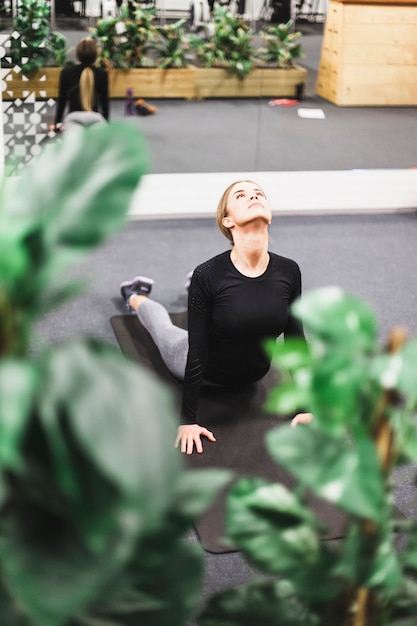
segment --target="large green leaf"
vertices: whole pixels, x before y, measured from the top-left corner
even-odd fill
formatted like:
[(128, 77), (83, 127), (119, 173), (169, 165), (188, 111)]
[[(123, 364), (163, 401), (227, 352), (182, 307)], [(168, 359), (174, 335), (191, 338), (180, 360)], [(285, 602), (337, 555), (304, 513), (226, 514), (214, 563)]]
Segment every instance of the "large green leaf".
[(372, 392), (367, 375), (369, 366), (368, 361), (359, 355), (347, 355), (336, 350), (326, 354), (314, 364), (311, 383), (311, 391), (312, 403), (311, 410), (325, 431), (331, 433), (343, 433), (346, 426), (364, 425), (366, 416), (370, 421), (371, 415), (367, 416), (363, 415), (366, 404), (363, 399)]
[(280, 484), (270, 484), (261, 479), (247, 478), (239, 481), (231, 490), (228, 496), (227, 511), (227, 530), (236, 547), (244, 551), (248, 558), (264, 571), (270, 573), (284, 573), (299, 568), (310, 567), (319, 559), (320, 547), (318, 524), (312, 515), (298, 500), (296, 496)]
[(99, 243), (122, 225), (129, 207), (131, 198), (142, 176), (147, 170), (147, 151), (142, 136), (136, 127), (124, 121), (105, 125), (96, 125), (86, 129), (78, 129), (64, 136), (62, 140), (47, 146), (42, 155), (25, 168), (18, 180), (12, 181), (6, 186), (0, 216), (0, 231), (8, 233), (8, 238), (20, 243), (30, 261), (31, 269), (31, 279), (17, 281), (14, 286), (14, 299), (25, 305), (30, 297), (33, 310), (41, 301), (45, 307), (43, 290), (50, 285), (52, 279), (62, 281), (64, 268), (88, 248)]
[[(35, 369), (30, 363), (11, 359), (6, 359), (0, 362), (0, 467), (18, 470), (22, 467), (21, 451), (20, 447), (22, 436), (28, 421), (37, 381)], [(0, 503), (3, 495), (0, 492)]]
[(283, 342), (269, 340), (265, 342), (264, 346), (271, 359), (271, 364), (280, 371), (282, 379), (279, 385), (270, 392), (267, 401), (267, 410), (278, 413), (293, 413), (303, 407), (310, 407), (312, 403), (311, 390), (311, 370), (312, 360), (308, 346), (305, 341), (299, 339), (291, 338)]
[[(127, 499), (138, 502), (143, 513), (147, 518), (146, 523), (152, 523), (170, 501), (180, 465), (180, 458), (173, 445), (177, 426), (176, 410), (173, 398), (166, 388), (144, 370), (129, 363), (118, 352), (92, 344), (75, 343), (70, 346), (62, 347), (49, 352), (44, 364), (43, 378), (44, 383), (39, 403), (40, 415), (55, 458), (56, 471), (62, 486), (69, 498), (78, 496), (79, 484), (69, 482), (69, 476), (76, 476), (68, 461), (66, 445), (66, 429), (70, 430), (83, 451), (97, 468)], [(63, 416), (68, 423), (63, 427)]]
[(53, 246), (89, 247), (96, 244), (121, 225), (128, 208), (132, 194), (140, 179), (147, 169), (147, 150), (142, 135), (136, 126), (123, 122), (114, 122), (107, 125), (94, 125), (86, 129), (78, 129), (63, 136), (62, 141), (50, 144), (41, 155), (28, 166), (16, 182), (6, 187), (3, 200), (2, 217), (10, 219), (28, 232), (32, 232), (37, 225), (41, 224), (45, 233), (45, 245)]
[(272, 457), (281, 464), (303, 484), (311, 488), (318, 495), (339, 506), (345, 510), (363, 518), (370, 518), (378, 521), (384, 500), (384, 483), (375, 447), (371, 440), (364, 436), (353, 443), (344, 438), (331, 436), (311, 425), (294, 428), (283, 426), (273, 430), (267, 436), (267, 447)]
[(33, 621), (26, 615), (22, 609), (14, 600), (10, 593), (5, 586), (1, 577), (0, 578), (0, 596), (1, 618), (1, 622), (2, 626), (33, 626)]
[(415, 365), (417, 361), (417, 337), (405, 344), (402, 350), (391, 355), (383, 355), (376, 359), (372, 368), (372, 374), (378, 381), (383, 388), (389, 390), (398, 390), (413, 404), (417, 404), (417, 369)]
[(123, 559), (118, 558), (118, 545), (116, 541), (111, 547), (108, 554), (99, 559), (87, 553), (80, 545), (74, 532), (59, 525), (58, 518), (55, 526), (45, 524), (42, 536), (36, 526), (36, 522), (47, 521), (45, 516), (39, 518), (34, 510), (31, 514), (31, 521), (14, 519), (8, 515), (2, 526), (2, 535), (0, 539), (0, 555), (2, 566), (2, 576), (17, 605), (40, 626), (57, 626), (64, 623), (69, 617), (83, 608), (101, 589), (106, 582), (116, 574), (125, 561), (125, 554)]
[(321, 622), (299, 599), (290, 583), (285, 581), (263, 580), (256, 580), (245, 584), (239, 588), (226, 590), (212, 597), (198, 619), (198, 626), (253, 626), (258, 624), (264, 626), (319, 626)]
[(376, 587), (384, 590), (385, 597), (395, 598), (404, 581), (400, 560), (398, 554), (393, 545), (393, 538), (391, 533), (385, 533), (383, 540), (379, 543), (374, 563), (370, 575), (368, 583), (370, 587)]
[(309, 292), (295, 302), (293, 306), (293, 311), (295, 315), (301, 318), (306, 329), (312, 336), (333, 344), (343, 345), (352, 349), (368, 350), (375, 347), (376, 335), (376, 322), (374, 313), (366, 303), (355, 296), (346, 294), (339, 287), (328, 287)]
[[(332, 572), (333, 576), (343, 579), (345, 586), (355, 585), (359, 587), (377, 588), (379, 593), (386, 599), (394, 597), (404, 582), (399, 560), (393, 545), (392, 534), (390, 530), (390, 523), (383, 520), (376, 533), (370, 533), (365, 532), (362, 521), (353, 520), (350, 525), (340, 553), (340, 557)], [(385, 516), (382, 511), (381, 517)]]
[(416, 373), (417, 351), (417, 339), (409, 341), (398, 353), (381, 355), (373, 359), (371, 366), (370, 377), (386, 392), (398, 391), (401, 397), (401, 402), (395, 401), (386, 408), (385, 412), (395, 433), (396, 452), (408, 460), (417, 461), (417, 426), (415, 416), (417, 401), (417, 377)]
[(145, 543), (139, 546), (134, 561), (124, 575), (119, 577), (99, 600), (96, 605), (92, 605), (81, 617), (75, 620), (73, 626), (88, 626), (108, 624), (115, 626), (135, 626), (142, 623), (148, 626), (185, 626), (196, 607), (199, 598), (203, 567), (202, 549), (199, 545), (183, 544), (178, 542), (175, 537), (171, 537), (168, 549), (164, 540), (163, 553), (155, 541), (151, 541), (149, 547)]
[(221, 489), (225, 487), (230, 481), (233, 476), (232, 472), (228, 470), (216, 469), (193, 469), (192, 471), (183, 470), (177, 484), (175, 496), (173, 500), (173, 506), (175, 511), (175, 515), (179, 515), (190, 522), (192, 522), (199, 518), (206, 509), (210, 506)]
[[(321, 525), (311, 512), (299, 499), (296, 494), (288, 491), (282, 484), (270, 484), (263, 480), (248, 477), (239, 481), (229, 493), (227, 511), (227, 531), (235, 546), (243, 552), (248, 560), (265, 573), (282, 575), (290, 580), (301, 596), (327, 601), (340, 591), (340, 582), (331, 574), (335, 556), (320, 540)], [(317, 580), (321, 581), (320, 585), (316, 584)]]
[[(29, 260), (26, 251), (21, 245), (19, 240), (15, 238), (10, 225), (2, 224), (2, 230), (0, 230), (0, 248), (1, 252), (0, 259), (0, 290), (5, 292), (10, 290), (14, 282), (21, 279), (28, 270), (28, 264)], [(1, 216), (1, 207), (0, 214)]]

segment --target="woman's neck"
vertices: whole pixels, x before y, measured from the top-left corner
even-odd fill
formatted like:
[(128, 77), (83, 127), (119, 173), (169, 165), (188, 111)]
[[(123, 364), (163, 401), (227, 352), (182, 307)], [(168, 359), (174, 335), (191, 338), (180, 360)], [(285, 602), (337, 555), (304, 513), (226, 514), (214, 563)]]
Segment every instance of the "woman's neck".
[(247, 238), (243, 241), (235, 241), (230, 256), (232, 262), (239, 272), (248, 277), (256, 277), (262, 275), (265, 271), (269, 263), (268, 240), (267, 236), (260, 238), (256, 237), (249, 239)]

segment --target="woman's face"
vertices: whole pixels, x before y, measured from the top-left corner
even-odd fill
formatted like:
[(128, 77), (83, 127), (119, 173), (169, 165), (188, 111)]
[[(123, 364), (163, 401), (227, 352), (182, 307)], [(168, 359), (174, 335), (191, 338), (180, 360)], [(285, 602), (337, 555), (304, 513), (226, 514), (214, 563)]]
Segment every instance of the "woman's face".
[(265, 222), (267, 224), (271, 224), (271, 211), (269, 203), (262, 189), (255, 182), (244, 181), (234, 185), (230, 191), (227, 203), (227, 215), (223, 219), (224, 225), (228, 228), (232, 228), (235, 226), (244, 226), (255, 221)]

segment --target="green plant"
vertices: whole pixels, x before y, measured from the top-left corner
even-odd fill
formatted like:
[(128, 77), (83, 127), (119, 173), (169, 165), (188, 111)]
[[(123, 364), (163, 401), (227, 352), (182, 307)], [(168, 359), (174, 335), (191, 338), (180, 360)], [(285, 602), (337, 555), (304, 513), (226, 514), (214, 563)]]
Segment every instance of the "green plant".
[(189, 40), (191, 48), (195, 51), (196, 57), (205, 67), (224, 67), (241, 79), (252, 71), (255, 51), (253, 44), (253, 32), (244, 20), (233, 15), (227, 7), (215, 4), (212, 23), (205, 27), (207, 37), (203, 38), (198, 35), (190, 35)]
[(265, 31), (260, 31), (260, 36), (265, 46), (258, 49), (257, 53), (257, 57), (267, 63), (283, 69), (293, 66), (294, 60), (302, 57), (302, 47), (298, 40), (301, 36), (301, 32), (292, 32), (292, 20), (285, 24), (273, 25), (268, 26)]
[(103, 20), (99, 20), (95, 28), (90, 29), (90, 34), (99, 43), (99, 62), (108, 68), (113, 67), (125, 70), (150, 65), (152, 61), (148, 54), (149, 44), (156, 34), (156, 28), (154, 24), (155, 14), (155, 8), (151, 7), (143, 9), (137, 5), (133, 18), (126, 8), (122, 8), (122, 18), (107, 18)]
[(95, 624), (129, 625), (135, 624), (183, 626), (193, 610), (199, 594), (202, 560), (199, 546), (185, 543), (182, 536), (227, 479), (225, 473), (183, 472), (180, 456), (173, 446), (176, 428), (176, 405), (168, 391), (142, 369), (127, 361), (118, 351), (93, 339), (75, 339), (68, 345), (52, 345), (35, 352), (31, 349), (32, 327), (39, 317), (77, 292), (81, 286), (70, 277), (69, 267), (123, 224), (131, 197), (148, 164), (143, 138), (131, 124), (115, 123), (72, 132), (47, 146), (42, 155), (25, 168), (18, 180), (12, 179), (4, 186), (0, 206), (0, 445), (0, 583), (1, 623), (5, 626), (91, 626)]
[(152, 49), (155, 54), (157, 65), (162, 68), (183, 67), (187, 66), (189, 48), (184, 27), (186, 23), (186, 19), (182, 19), (172, 24), (167, 24), (157, 27), (157, 32), (159, 36), (152, 44)]
[(14, 64), (19, 66), (24, 74), (33, 73), (52, 62), (59, 66), (63, 66), (66, 58), (66, 38), (58, 32), (51, 32), (49, 20), (50, 7), (42, 0), (21, 0), (17, 6), (17, 13), (13, 23), (13, 33), (11, 39), (11, 57)]
[[(417, 609), (417, 522), (398, 518), (393, 511), (391, 469), (400, 463), (417, 461), (417, 338), (405, 343), (404, 329), (392, 332), (387, 353), (378, 349), (375, 315), (364, 302), (333, 287), (311, 292), (295, 303), (293, 311), (304, 323), (309, 343), (291, 341), (280, 344), (271, 341), (267, 347), (285, 379), (268, 400), (271, 410), (288, 413), (306, 406), (315, 416), (310, 425), (283, 426), (270, 432), (265, 443), (271, 456), (297, 479), (298, 487), (291, 493), (281, 485), (252, 478), (239, 481), (229, 495), (227, 527), (229, 536), (250, 562), (270, 577), (253, 581), (238, 589), (225, 591), (212, 599), (198, 620), (201, 626), (231, 626), (258, 623), (270, 626), (413, 626)], [(306, 490), (311, 490), (345, 512), (347, 522), (345, 538), (335, 546), (328, 546), (321, 541), (322, 527), (305, 503)], [(394, 536), (401, 531), (406, 541), (406, 550), (395, 550)]]

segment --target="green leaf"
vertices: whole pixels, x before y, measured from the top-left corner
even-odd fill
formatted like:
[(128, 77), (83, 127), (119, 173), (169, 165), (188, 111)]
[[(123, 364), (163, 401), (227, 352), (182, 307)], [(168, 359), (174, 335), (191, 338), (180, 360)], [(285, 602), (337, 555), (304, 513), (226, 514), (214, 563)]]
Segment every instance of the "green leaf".
[(269, 340), (265, 342), (264, 347), (271, 359), (272, 365), (278, 369), (282, 375), (282, 382), (275, 388), (270, 393), (267, 400), (267, 407), (271, 412), (282, 413), (293, 413), (303, 407), (311, 407), (312, 401), (310, 390), (311, 384), (311, 372), (310, 370), (312, 361), (308, 346), (305, 341), (298, 339), (290, 339), (284, 342), (278, 342), (274, 340)]
[(1, 251), (0, 260), (0, 284), (3, 288), (2, 290), (9, 291), (15, 281), (21, 279), (24, 275), (28, 268), (28, 259), (25, 251), (20, 244), (14, 237), (5, 224), (3, 229), (0, 233), (0, 247)]
[(126, 626), (126, 624), (146, 624), (146, 626), (184, 626), (195, 609), (199, 598), (203, 567), (202, 551), (199, 545), (177, 543), (176, 539), (167, 547), (164, 542), (165, 554), (158, 555), (158, 547), (153, 541), (148, 549), (146, 543), (139, 545), (134, 559), (124, 575), (114, 582), (105, 595), (80, 618), (75, 621), (74, 626), (85, 626), (107, 624), (118, 626)]
[(33, 626), (32, 620), (23, 612), (22, 607), (17, 605), (14, 601), (9, 591), (4, 584), (2, 579), (0, 577), (0, 594), (1, 620), (2, 626)]
[(388, 390), (395, 389), (404, 394), (407, 399), (413, 403), (417, 403), (417, 374), (415, 365), (417, 361), (417, 337), (405, 344), (401, 351), (391, 355), (383, 355), (376, 359), (373, 365), (372, 374), (378, 381), (383, 388)]
[(0, 467), (18, 470), (22, 468), (21, 445), (22, 436), (28, 422), (37, 380), (35, 370), (30, 363), (5, 358), (0, 364)]
[(233, 473), (227, 470), (213, 469), (195, 469), (191, 471), (183, 470), (178, 483), (174, 499), (175, 505), (175, 510), (180, 512), (182, 517), (186, 518), (189, 522), (193, 522), (201, 516), (204, 512), (212, 503), (217, 496), (220, 490), (224, 488), (229, 483), (233, 476)]
[(345, 425), (353, 425), (357, 424), (363, 426), (366, 419), (370, 420), (371, 416), (362, 414), (367, 405), (364, 401), (365, 395), (372, 393), (368, 379), (369, 362), (358, 355), (347, 355), (337, 351), (328, 354), (314, 364), (311, 383), (311, 394), (313, 399), (311, 409), (323, 429), (330, 433), (343, 433)]
[[(62, 415), (66, 416), (70, 428), (83, 451), (103, 474), (128, 498), (138, 498), (147, 514), (149, 523), (155, 515), (159, 514), (169, 500), (179, 468), (180, 458), (173, 446), (177, 427), (176, 411), (173, 398), (166, 388), (144, 370), (129, 363), (118, 352), (92, 344), (88, 346), (81, 343), (75, 343), (70, 346), (58, 348), (48, 354), (44, 364), (44, 383), (42, 396), (40, 400), (40, 414), (55, 457), (55, 461), (62, 485), (71, 497), (72, 488), (68, 481), (68, 469), (65, 451), (65, 432), (61, 429)], [(78, 493), (75, 484), (74, 494)]]
[(264, 480), (247, 478), (239, 481), (231, 490), (228, 497), (227, 512), (227, 530), (236, 547), (244, 551), (249, 560), (268, 573), (283, 573), (306, 567), (310, 567), (318, 560), (320, 551), (319, 544), (318, 523), (305, 507), (298, 502), (297, 498), (281, 484), (269, 484)]
[(291, 414), (303, 407), (311, 407), (311, 396), (307, 390), (301, 389), (292, 384), (281, 384), (280, 386), (274, 389), (269, 393), (266, 405), (267, 410), (273, 413), (284, 414)]
[(16, 295), (26, 302), (29, 296), (36, 300), (42, 300), (42, 288), (50, 282), (48, 271), (54, 276), (54, 267), (58, 265), (61, 269), (62, 260), (70, 250), (69, 260), (73, 262), (86, 249), (101, 242), (123, 224), (132, 196), (147, 166), (147, 152), (142, 136), (134, 125), (123, 122), (95, 125), (87, 129), (78, 129), (64, 136), (62, 140), (48, 145), (42, 155), (25, 168), (18, 181), (12, 181), (6, 186), (0, 217), (0, 231), (8, 232), (21, 241), (31, 264), (31, 281), (21, 281), (16, 286)]
[(312, 291), (297, 300), (293, 305), (293, 311), (296, 316), (301, 318), (307, 331), (316, 337), (333, 344), (347, 346), (351, 349), (369, 350), (374, 348), (377, 334), (375, 317), (373, 312), (366, 303), (354, 296), (345, 294), (339, 287), (329, 287)]
[(386, 533), (383, 539), (379, 544), (376, 556), (369, 579), (368, 584), (371, 587), (382, 588), (386, 597), (394, 598), (403, 584), (403, 574), (400, 563), (399, 557), (393, 545), (391, 534)]
[(28, 517), (19, 524), (8, 515), (7, 524), (3, 519), (2, 534), (0, 541), (0, 554), (3, 576), (8, 589), (18, 605), (38, 624), (45, 626), (58, 626), (88, 603), (110, 577), (115, 575), (116, 564), (120, 567), (121, 563), (114, 559), (114, 549), (103, 559), (93, 558), (81, 548), (74, 534), (63, 529), (50, 527), (50, 535), (45, 535), (48, 527), (44, 526), (43, 537), (29, 522)]
[(364, 530), (362, 523), (354, 520), (350, 525), (348, 531), (338, 563), (333, 569), (332, 575), (345, 580), (345, 587), (353, 584), (359, 587), (377, 588), (379, 592), (386, 598), (393, 598), (404, 584), (404, 580), (399, 560), (393, 545), (392, 534), (386, 527), (386, 523), (382, 523), (383, 529), (375, 534), (367, 534)]
[(299, 599), (290, 583), (286, 581), (256, 580), (245, 584), (237, 589), (229, 589), (217, 594), (210, 599), (197, 621), (199, 626), (253, 626), (258, 623), (264, 626), (319, 626), (320, 621)]
[(318, 495), (361, 518), (368, 518), (378, 521), (384, 500), (384, 483), (375, 447), (373, 443), (364, 436), (358, 439), (356, 443), (350, 443), (344, 438), (330, 436), (312, 425), (293, 428), (284, 425), (267, 434), (267, 448), (273, 458), (297, 478), (300, 483), (311, 488)]
[(265, 350), (272, 360), (274, 365), (279, 368), (282, 368), (291, 372), (311, 365), (311, 357), (308, 345), (305, 341), (298, 338), (291, 338), (283, 342), (271, 339), (267, 340), (264, 344)]

